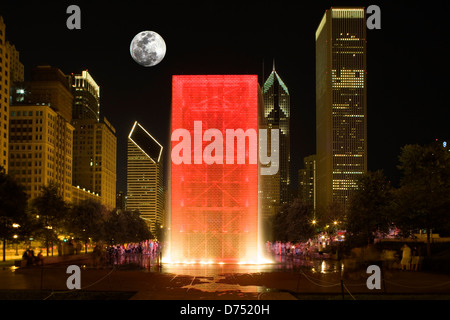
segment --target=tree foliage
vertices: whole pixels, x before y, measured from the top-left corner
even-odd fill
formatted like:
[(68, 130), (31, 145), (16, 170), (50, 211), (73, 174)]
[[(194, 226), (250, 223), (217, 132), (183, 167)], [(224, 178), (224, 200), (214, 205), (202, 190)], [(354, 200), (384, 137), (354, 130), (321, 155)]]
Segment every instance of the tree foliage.
[(313, 211), (311, 207), (302, 203), (299, 199), (295, 199), (291, 204), (282, 206), (279, 212), (275, 216), (273, 222), (273, 233), (275, 240), (286, 241), (306, 241), (314, 235), (314, 225), (312, 224), (313, 216)]
[(403, 147), (399, 159), (400, 163), (399, 168), (403, 174), (400, 187), (397, 194), (396, 201), (396, 212), (395, 219), (397, 224), (407, 230), (418, 229), (422, 228), (447, 231), (450, 226), (450, 152), (438, 144), (433, 144), (424, 146), (416, 145), (407, 145)]
[(56, 241), (57, 234), (70, 235), (87, 243), (91, 241), (96, 242), (102, 241), (108, 243), (112, 242), (116, 243), (137, 242), (153, 238), (146, 223), (140, 216), (139, 212), (121, 211), (111, 211), (106, 209), (103, 205), (96, 201), (86, 200), (78, 204), (69, 207), (58, 193), (58, 188), (54, 185), (50, 185), (43, 188), (41, 195), (32, 201), (32, 208), (39, 216), (40, 223), (36, 226), (37, 232), (48, 241)]
[(8, 175), (6, 173), (4, 168), (0, 166), (0, 237), (4, 239), (10, 237), (15, 230), (13, 228), (13, 224), (25, 225), (27, 217), (26, 213), (27, 201), (27, 195), (22, 185), (19, 184)]
[(39, 216), (39, 220), (40, 220), (43, 227), (50, 227), (55, 230), (64, 228), (65, 223), (65, 219), (67, 218), (68, 207), (63, 198), (58, 191), (58, 187), (52, 183), (42, 187), (41, 193), (39, 196), (32, 200), (31, 205), (32, 209), (34, 209)]
[(72, 207), (69, 211), (68, 219), (66, 219), (68, 231), (86, 242), (91, 238), (94, 242), (99, 241), (104, 239), (106, 234), (105, 225), (108, 218), (108, 212), (104, 206), (97, 201), (89, 200), (83, 200), (80, 204), (72, 206)]
[(4, 168), (0, 166), (0, 237), (3, 241), (3, 261), (5, 258), (6, 240), (12, 238), (14, 234), (23, 230), (23, 228), (17, 229), (13, 225), (19, 225), (23, 227), (27, 224), (27, 216), (26, 212), (27, 200), (27, 195), (23, 187), (10, 177), (6, 172)]
[(153, 237), (146, 223), (140, 216), (139, 211), (125, 211), (120, 210), (116, 211), (112, 211), (109, 216), (105, 224), (106, 235), (105, 237), (109, 242), (116, 243), (138, 242), (144, 240), (149, 239)]
[(368, 244), (372, 243), (377, 232), (386, 233), (391, 225), (391, 212), (392, 188), (381, 170), (374, 172), (369, 172), (361, 177), (358, 182), (358, 189), (354, 194), (351, 200), (347, 216), (347, 230), (349, 237), (349, 241), (361, 244)]
[[(396, 191), (393, 204), (395, 224), (407, 234), (422, 229), (426, 229), (429, 244), (431, 231), (445, 235), (450, 235), (450, 152), (437, 143), (433, 143), (425, 146), (415, 145), (407, 145), (402, 148), (399, 158), (400, 163), (398, 167), (402, 173), (402, 178), (400, 184), (400, 188)], [(430, 248), (428, 245), (428, 253), (430, 253)]]

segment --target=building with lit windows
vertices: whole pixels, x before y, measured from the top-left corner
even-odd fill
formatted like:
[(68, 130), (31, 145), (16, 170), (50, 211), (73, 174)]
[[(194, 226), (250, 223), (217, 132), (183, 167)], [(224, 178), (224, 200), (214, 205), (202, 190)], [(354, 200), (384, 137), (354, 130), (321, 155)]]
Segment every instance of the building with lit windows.
[(58, 68), (50, 66), (39, 66), (31, 69), (31, 81), (29, 84), (29, 89), (31, 93), (31, 104), (39, 104), (44, 102), (48, 104), (66, 120), (66, 121), (71, 122), (72, 118), (72, 107), (73, 97), (69, 83), (64, 73)]
[[(271, 219), (279, 210), (282, 205), (288, 203), (290, 199), (290, 115), (290, 95), (287, 87), (275, 69), (275, 63), (273, 63), (273, 69), (271, 73), (264, 83), (262, 89), (263, 101), (262, 114), (260, 117), (260, 127), (268, 130), (268, 149), (279, 152), (279, 168), (277, 174), (264, 176), (260, 177), (259, 191), (260, 213), (264, 220), (270, 223)], [(271, 147), (271, 129), (279, 129), (279, 145)]]
[(79, 186), (72, 186), (71, 191), (72, 189), (72, 199), (71, 203), (74, 205), (78, 205), (82, 203), (83, 201), (87, 200), (94, 201), (100, 203), (101, 203), (101, 199), (98, 193), (95, 193), (91, 191), (84, 188), (80, 188)]
[[(279, 202), (281, 205), (289, 202), (290, 198), (290, 112), (290, 95), (287, 87), (275, 69), (275, 61), (273, 64), (273, 69), (263, 86), (264, 111), (263, 124), (264, 128), (271, 129), (279, 129), (279, 138), (280, 142), (279, 147), (279, 171), (278, 175), (279, 183), (279, 189), (277, 193), (279, 194)], [(277, 179), (274, 175), (271, 177)]]
[(80, 187), (100, 195), (100, 202), (109, 209), (115, 208), (116, 204), (116, 184), (117, 174), (116, 170), (117, 154), (117, 143), (116, 130), (108, 120), (104, 117), (100, 117), (100, 88), (88, 71), (84, 70), (81, 74), (72, 74), (67, 76), (68, 81), (73, 95), (72, 114), (72, 125), (74, 126), (73, 161), (73, 184)]
[(316, 209), (316, 194), (317, 190), (316, 186), (316, 155), (311, 155), (304, 158), (304, 168), (298, 171), (298, 198), (305, 204), (312, 207), (314, 209)]
[(60, 114), (47, 103), (33, 105), (10, 106), (9, 173), (13, 178), (24, 186), (30, 201), (39, 196), (41, 188), (52, 183), (56, 185), (60, 196), (68, 203), (72, 203), (72, 148), (73, 126)]
[(90, 191), (99, 194), (101, 203), (109, 209), (115, 208), (116, 204), (117, 157), (117, 143), (116, 130), (105, 117), (100, 121), (88, 118), (86, 119), (73, 119), (72, 124), (74, 128), (73, 137), (73, 185)]
[(72, 165), (73, 127), (70, 123), (72, 97), (67, 80), (60, 69), (48, 66), (43, 66), (32, 69), (32, 80), (23, 85), (22, 89), (18, 86), (15, 90), (23, 90), (24, 94), (15, 95), (10, 106), (9, 151), (9, 173), (19, 182), (25, 186), (25, 190), (29, 195), (31, 200), (39, 196), (41, 187), (52, 183), (56, 186), (61, 197), (68, 203), (72, 202)]
[(126, 209), (127, 198), (127, 194), (126, 193), (122, 191), (118, 191), (116, 195), (116, 210), (119, 211), (125, 211)]
[[(224, 262), (233, 262), (256, 261), (258, 252), (258, 190), (257, 135), (259, 127), (258, 116), (260, 101), (260, 91), (257, 75), (187, 75), (173, 77), (172, 94), (172, 141), (171, 188), (170, 201), (171, 205), (170, 244), (170, 261)], [(185, 147), (180, 151), (180, 145)]]
[(10, 77), (10, 65), (9, 52), (6, 40), (6, 26), (2, 17), (0, 15), (0, 90), (0, 160), (0, 166), (4, 167), (7, 173), (8, 172), (9, 132), (9, 121)]
[(14, 45), (6, 41), (6, 26), (2, 17), (0, 15), (0, 164), (8, 173), (9, 145), (9, 132), (10, 110), (10, 106), (13, 102), (11, 97), (16, 90), (15, 87), (17, 83), (22, 83), (24, 80), (24, 67), (19, 58), (19, 54)]
[(126, 210), (134, 211), (135, 210), (139, 211), (140, 215), (147, 223), (153, 235), (155, 235), (156, 228), (163, 225), (164, 194), (162, 153), (163, 149), (162, 145), (155, 139), (136, 121), (128, 137), (127, 162), (127, 191)]
[(94, 119), (99, 121), (100, 117), (100, 88), (86, 69), (80, 74), (72, 74), (68, 76), (69, 83), (72, 90), (73, 97), (72, 119)]
[(318, 206), (323, 207), (333, 204), (339, 204), (346, 209), (351, 194), (357, 187), (357, 181), (360, 176), (367, 172), (367, 115), (366, 94), (367, 90), (366, 55), (366, 20), (364, 8), (333, 8), (326, 11), (316, 31), (316, 128), (317, 202)]
[(9, 64), (10, 72), (10, 87), (14, 86), (14, 84), (19, 83), (23, 83), (24, 81), (24, 66), (20, 61), (20, 54), (19, 52), (14, 45), (8, 42), (6, 43), (7, 49), (8, 54), (9, 52), (9, 56), (10, 66)]

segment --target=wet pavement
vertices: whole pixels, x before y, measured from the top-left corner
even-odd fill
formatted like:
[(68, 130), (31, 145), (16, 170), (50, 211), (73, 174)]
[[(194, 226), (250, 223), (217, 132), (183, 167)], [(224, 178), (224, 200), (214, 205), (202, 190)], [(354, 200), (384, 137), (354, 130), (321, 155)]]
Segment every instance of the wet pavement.
[(345, 262), (325, 259), (304, 259), (281, 256), (273, 256), (273, 263), (256, 265), (216, 264), (158, 264), (158, 259), (144, 255), (126, 255), (106, 266), (94, 266), (90, 256), (82, 256), (76, 261), (63, 261), (49, 265), (23, 268), (4, 266), (0, 271), (0, 290), (30, 290), (54, 293), (60, 295), (71, 292), (67, 288), (66, 282), (69, 275), (66, 271), (68, 265), (75, 264), (81, 267), (81, 289), (87, 292), (97, 291), (110, 292), (130, 292), (131, 299), (140, 300), (291, 300), (313, 295), (326, 295), (337, 298), (345, 297), (350, 300), (361, 294), (378, 295), (381, 299), (383, 294), (402, 294), (413, 295), (430, 294), (445, 297), (450, 296), (450, 275), (434, 274), (423, 272), (403, 272), (396, 270), (384, 270), (383, 276), (382, 290), (368, 290), (366, 282), (369, 275), (362, 270), (348, 272)]

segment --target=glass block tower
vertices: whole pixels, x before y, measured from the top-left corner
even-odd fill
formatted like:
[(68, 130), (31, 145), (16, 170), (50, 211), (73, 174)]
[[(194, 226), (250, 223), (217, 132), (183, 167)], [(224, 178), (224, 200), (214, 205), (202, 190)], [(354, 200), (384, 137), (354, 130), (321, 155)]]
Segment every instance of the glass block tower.
[[(172, 118), (171, 215), (171, 235), (170, 260), (174, 261), (219, 262), (217, 263), (256, 261), (258, 245), (258, 180), (257, 147), (259, 89), (257, 75), (187, 75), (173, 77)], [(179, 162), (173, 160), (179, 157), (185, 160)], [(179, 151), (179, 145), (185, 145), (183, 149)]]
[(366, 94), (367, 90), (366, 67), (366, 20), (364, 8), (332, 8), (326, 11), (316, 32), (316, 143), (317, 165), (317, 205), (323, 207), (332, 204), (338, 204), (346, 208), (352, 193), (357, 187), (357, 179), (367, 171), (367, 113)]

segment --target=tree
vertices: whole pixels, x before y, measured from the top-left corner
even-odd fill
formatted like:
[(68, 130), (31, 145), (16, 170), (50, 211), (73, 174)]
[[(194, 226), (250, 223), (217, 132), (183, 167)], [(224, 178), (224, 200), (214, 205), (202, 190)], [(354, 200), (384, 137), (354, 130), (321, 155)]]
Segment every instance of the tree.
[(85, 242), (85, 250), (87, 250), (87, 244), (90, 238), (95, 242), (105, 239), (106, 234), (105, 225), (108, 217), (108, 213), (105, 207), (97, 201), (91, 200), (84, 200), (79, 204), (72, 207), (69, 211), (68, 218), (66, 219), (68, 231)]
[(314, 235), (314, 225), (312, 224), (313, 216), (313, 211), (311, 206), (306, 205), (299, 199), (295, 199), (291, 204), (282, 206), (281, 210), (274, 218), (273, 226), (274, 230), (274, 236), (276, 240), (285, 241), (304, 241), (310, 238)]
[(7, 174), (4, 168), (0, 166), (0, 236), (3, 240), (3, 262), (6, 258), (6, 240), (11, 239), (14, 233), (18, 231), (13, 227), (18, 225), (22, 226), (25, 225), (27, 216), (26, 214), (27, 200), (27, 194), (26, 194), (23, 186), (19, 184)]
[(377, 232), (387, 232), (391, 224), (390, 208), (392, 199), (392, 188), (381, 170), (374, 172), (369, 172), (361, 177), (358, 181), (358, 188), (351, 199), (346, 221), (347, 231), (349, 238), (349, 242), (359, 245), (364, 244), (372, 244)]
[(295, 199), (289, 207), (287, 216), (288, 220), (288, 226), (287, 230), (288, 238), (293, 241), (306, 241), (315, 235), (314, 225), (312, 224), (313, 216), (313, 210), (311, 206), (305, 204), (299, 199)]
[(274, 239), (274, 240), (283, 241), (288, 241), (287, 233), (288, 223), (288, 213), (289, 205), (287, 204), (283, 204), (285, 205), (282, 205), (279, 211), (274, 215), (272, 225), (273, 230), (272, 232)]
[(39, 196), (32, 201), (31, 205), (34, 210), (36, 210), (39, 216), (39, 225), (45, 237), (47, 252), (47, 257), (49, 254), (49, 242), (56, 240), (56, 230), (65, 228), (65, 220), (67, 217), (68, 208), (58, 191), (58, 187), (52, 183), (43, 187)]
[(338, 228), (344, 229), (346, 219), (345, 214), (344, 206), (338, 203), (334, 203), (327, 206), (318, 208), (316, 211), (317, 227), (319, 230), (322, 229), (329, 232), (337, 231), (337, 227)]
[(427, 237), (427, 254), (431, 255), (431, 231), (434, 230), (448, 231), (450, 227), (450, 217), (449, 213), (450, 201), (450, 152), (437, 143), (433, 143), (425, 146), (415, 145), (407, 145), (402, 148), (399, 158), (400, 164), (398, 167), (403, 173), (400, 183), (400, 188), (395, 197), (395, 221), (399, 228), (408, 231), (416, 229), (426, 229)]
[(109, 215), (105, 226), (106, 232), (105, 241), (107, 238), (108, 242), (118, 243), (137, 242), (153, 238), (153, 237), (145, 221), (140, 217), (140, 213), (137, 211), (126, 211), (120, 210), (118, 211), (114, 211)]

